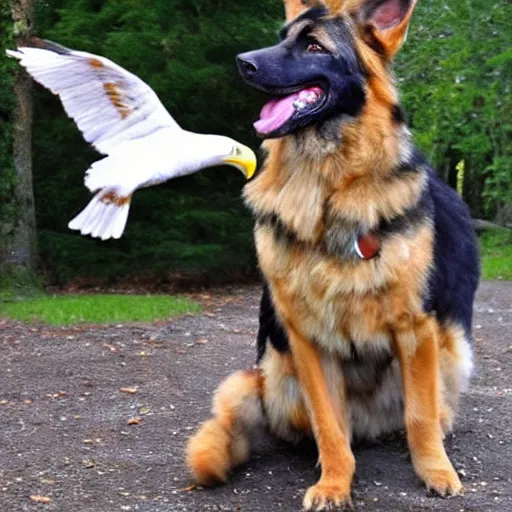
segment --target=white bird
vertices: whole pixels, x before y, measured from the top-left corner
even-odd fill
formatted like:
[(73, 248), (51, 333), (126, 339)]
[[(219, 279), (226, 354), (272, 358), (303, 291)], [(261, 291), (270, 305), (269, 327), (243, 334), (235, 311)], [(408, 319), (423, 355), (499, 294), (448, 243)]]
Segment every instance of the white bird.
[(68, 225), (70, 229), (105, 240), (111, 238), (120, 238), (125, 228), (132, 196), (137, 189), (162, 183), (173, 178), (194, 173), (206, 167), (228, 164), (238, 168), (249, 180), (256, 168), (256, 157), (252, 150), (228, 137), (193, 133), (182, 129), (163, 106), (154, 91), (142, 80), (106, 58), (89, 53), (69, 49), (52, 42), (32, 37), (30, 46), (19, 47), (17, 51), (5, 50), (8, 56), (16, 58), (35, 80), (60, 97), (66, 113), (74, 120), (86, 140), (107, 157), (93, 163), (86, 173), (84, 182), (87, 188), (96, 194), (87, 206)]

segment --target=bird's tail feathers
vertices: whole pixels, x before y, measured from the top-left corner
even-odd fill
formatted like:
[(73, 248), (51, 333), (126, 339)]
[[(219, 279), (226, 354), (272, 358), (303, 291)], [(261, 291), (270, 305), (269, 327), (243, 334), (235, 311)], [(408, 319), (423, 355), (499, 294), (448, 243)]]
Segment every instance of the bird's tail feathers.
[(97, 193), (85, 208), (73, 219), (69, 222), (68, 227), (72, 230), (76, 230), (80, 231), (82, 235), (90, 235), (95, 238), (100, 238), (106, 240), (111, 238), (118, 239), (122, 236), (126, 225), (132, 196), (131, 194), (122, 194), (115, 188), (104, 188)]

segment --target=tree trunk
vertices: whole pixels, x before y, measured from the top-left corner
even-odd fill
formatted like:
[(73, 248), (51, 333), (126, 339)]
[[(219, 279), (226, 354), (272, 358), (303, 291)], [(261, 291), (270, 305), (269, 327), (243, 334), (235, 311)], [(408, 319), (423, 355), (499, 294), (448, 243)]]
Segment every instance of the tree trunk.
[[(14, 200), (17, 202), (18, 216), (12, 237), (9, 242), (5, 257), (4, 266), (9, 267), (22, 267), (32, 274), (36, 272), (37, 266), (37, 246), (34, 197), (32, 179), (31, 139), (32, 108), (31, 85), (31, 79), (27, 73), (20, 68), (16, 76), (14, 87), (14, 94), (16, 98), (13, 126), (13, 156), (17, 182)], [(15, 41), (18, 46), (31, 35), (32, 25), (32, 6), (33, 0), (11, 0), (11, 8)]]
[[(10, 226), (3, 226), (2, 233), (7, 234), (7, 239), (3, 240), (0, 255), (0, 300), (16, 298), (36, 294), (40, 288), (36, 275), (38, 263), (34, 197), (32, 179), (31, 138), (32, 108), (31, 79), (27, 73), (18, 66), (13, 88), (14, 98), (14, 107), (11, 122), (13, 145), (13, 160), (15, 175), (15, 183), (14, 192), (11, 198), (12, 204), (8, 209), (15, 212), (8, 222)], [(32, 10), (33, 0), (10, 0), (10, 12), (12, 19), (12, 27), (15, 45), (21, 45), (32, 33)]]

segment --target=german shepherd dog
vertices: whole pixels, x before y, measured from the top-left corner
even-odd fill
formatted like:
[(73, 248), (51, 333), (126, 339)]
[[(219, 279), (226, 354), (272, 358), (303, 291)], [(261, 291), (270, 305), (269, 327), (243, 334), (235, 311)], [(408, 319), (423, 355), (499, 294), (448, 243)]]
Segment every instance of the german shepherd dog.
[(238, 65), (245, 82), (271, 95), (255, 125), (268, 152), (264, 169), (245, 187), (245, 200), (256, 216), (255, 239), (260, 266), (266, 282), (261, 305), (257, 368), (234, 373), (219, 386), (213, 401), (213, 415), (188, 442), (187, 463), (196, 482), (207, 485), (225, 481), (229, 470), (248, 459), (254, 429), (266, 425), (277, 437), (295, 442), (305, 435), (313, 435), (319, 451), (321, 478), (304, 495), (305, 510), (322, 510), (349, 505), (355, 461), (350, 445), (352, 438), (371, 438), (405, 427), (414, 470), (427, 487), (442, 496), (462, 494), (463, 487), (443, 447), (444, 434), (451, 431), (461, 391), (467, 385), (473, 365), (471, 342), (472, 307), (479, 276), (478, 252), (469, 212), (457, 193), (441, 182), (413, 143), (399, 103), (391, 69), (392, 60), (405, 38), (416, 0), (354, 0), (315, 2), (306, 8), (300, 0), (287, 1), (288, 22), (277, 45), (238, 56)]

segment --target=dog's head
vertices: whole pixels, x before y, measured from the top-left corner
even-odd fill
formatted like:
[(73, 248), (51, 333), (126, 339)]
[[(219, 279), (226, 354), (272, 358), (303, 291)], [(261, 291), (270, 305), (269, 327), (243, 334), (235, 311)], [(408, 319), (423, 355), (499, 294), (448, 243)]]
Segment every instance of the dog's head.
[(266, 103), (255, 126), (258, 133), (265, 138), (279, 137), (295, 133), (308, 126), (321, 124), (330, 119), (346, 116), (355, 117), (363, 110), (372, 80), (371, 75), (375, 73), (391, 77), (388, 72), (389, 63), (405, 39), (408, 23), (416, 0), (349, 0), (328, 2), (324, 1), (300, 14), (282, 29), (280, 41), (277, 45), (239, 55), (237, 61), (240, 72), (246, 82), (270, 95), (271, 99)]

